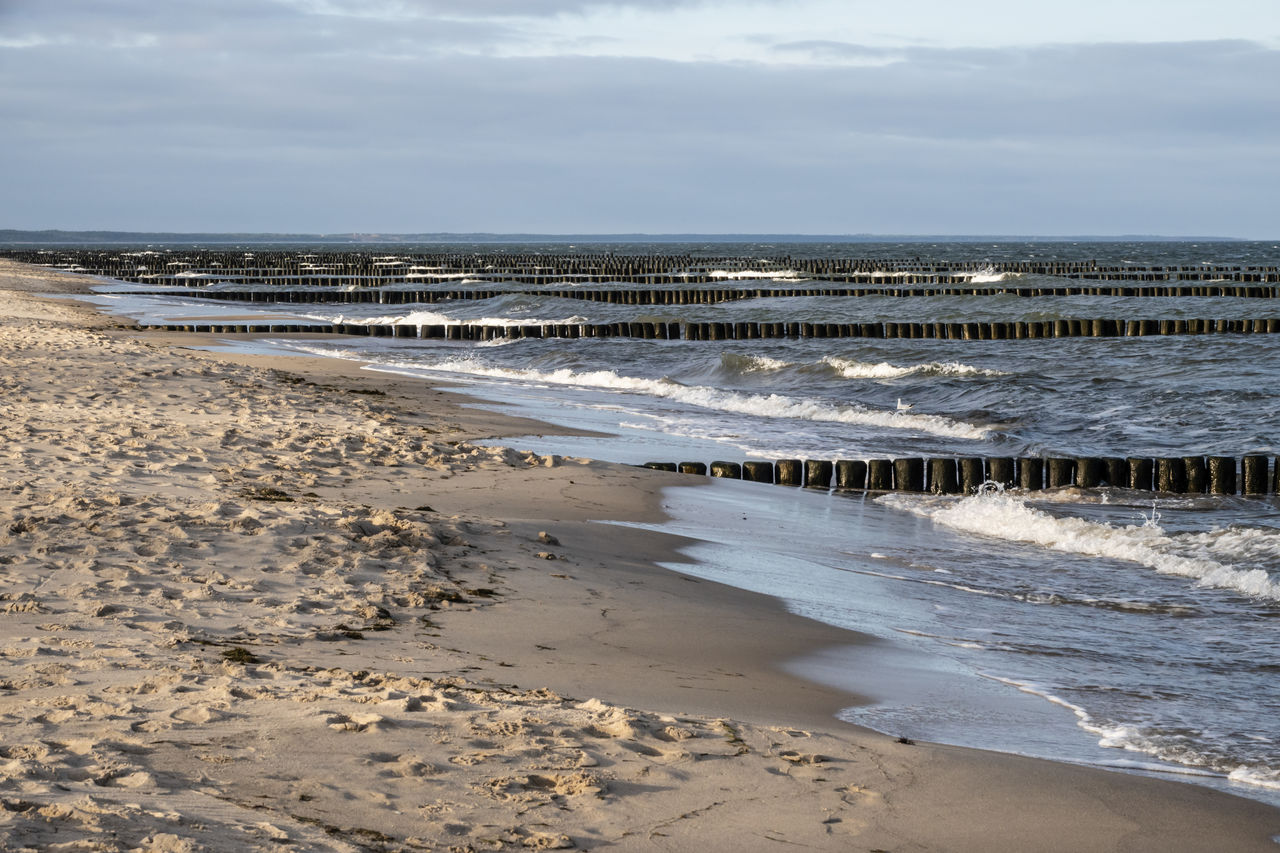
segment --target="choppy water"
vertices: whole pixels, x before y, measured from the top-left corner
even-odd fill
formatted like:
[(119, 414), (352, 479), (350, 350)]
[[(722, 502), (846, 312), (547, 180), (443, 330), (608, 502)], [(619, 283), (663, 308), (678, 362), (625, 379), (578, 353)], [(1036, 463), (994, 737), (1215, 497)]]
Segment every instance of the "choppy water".
[[(1098, 762), (1180, 769), (1263, 799), (1280, 797), (1280, 516), (1274, 498), (1164, 497), (1112, 489), (1037, 494), (995, 493), (959, 498), (901, 495), (869, 499), (742, 484), (716, 484), (714, 512), (684, 496), (670, 500), (678, 528), (714, 543), (698, 553), (706, 575), (783, 596), (800, 612), (887, 638), (946, 662), (945, 683), (981, 684), (982, 703), (966, 706), (928, 691), (847, 713), (849, 717), (895, 733)], [(293, 350), (371, 360), (388, 370), (466, 382), (477, 397), (553, 421), (594, 428), (621, 438), (525, 440), (530, 447), (626, 462), (798, 457), (830, 459), (932, 455), (1280, 455), (1280, 334), (1014, 341), (862, 340), (651, 341), (608, 339), (515, 341), (489, 344), (365, 338), (278, 342)], [(299, 306), (307, 317), (363, 322), (608, 322), (636, 319), (801, 322), (1040, 320), (1064, 317), (1280, 317), (1280, 300), (1236, 298), (800, 297), (674, 308), (633, 307), (510, 293), (486, 301), (397, 306)], [(707, 255), (917, 257), (962, 260), (1094, 259), (1141, 264), (1278, 264), (1277, 244), (971, 244), (680, 246)], [(155, 317), (240, 313), (228, 303), (198, 307), (177, 296), (141, 303), (111, 296), (112, 305)], [(1001, 703), (1040, 710), (1002, 725), (984, 724)], [(827, 660), (825, 672), (857, 664)], [(1017, 283), (1062, 283), (1028, 275)]]

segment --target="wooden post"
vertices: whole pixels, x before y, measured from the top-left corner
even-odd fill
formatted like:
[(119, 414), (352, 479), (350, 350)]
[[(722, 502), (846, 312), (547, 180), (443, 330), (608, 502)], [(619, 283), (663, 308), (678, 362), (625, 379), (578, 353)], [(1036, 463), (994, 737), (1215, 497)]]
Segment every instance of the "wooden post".
[(992, 481), (1000, 484), (1007, 488), (1011, 488), (1017, 483), (1016, 472), (1016, 462), (1014, 458), (1006, 457), (993, 457), (987, 459), (988, 478)]
[(898, 458), (893, 462), (894, 480), (894, 487), (895, 491), (916, 492), (924, 492), (924, 460), (920, 458)]
[(805, 486), (812, 488), (828, 489), (831, 485), (834, 467), (832, 461), (822, 460), (807, 460), (805, 466)]
[(1104, 457), (1102, 461), (1105, 469), (1105, 481), (1108, 486), (1119, 488), (1125, 488), (1128, 484), (1128, 464), (1124, 458), (1116, 457)]
[(735, 462), (715, 461), (710, 464), (710, 475), (714, 477), (734, 479), (742, 479), (742, 470), (740, 465)]
[(1149, 458), (1129, 457), (1127, 461), (1129, 470), (1128, 487), (1137, 490), (1151, 491), (1153, 487), (1153, 460)]
[(785, 460), (778, 460), (775, 467), (776, 471), (776, 481), (778, 485), (794, 486), (798, 487), (803, 485), (803, 475), (804, 469), (801, 460), (795, 459), (787, 459)]
[(890, 491), (893, 487), (893, 463), (888, 460), (878, 459), (872, 459), (867, 462), (867, 489), (873, 491)]
[(1242, 460), (1242, 494), (1253, 496), (1266, 494), (1268, 489), (1268, 458), (1263, 455), (1245, 455)]
[(860, 490), (867, 487), (867, 476), (868, 466), (866, 462), (861, 460), (838, 460), (835, 465), (836, 483), (836, 488), (840, 490)]
[(1038, 457), (1022, 457), (1018, 459), (1019, 479), (1020, 488), (1026, 491), (1038, 491), (1043, 489), (1043, 460)]
[(987, 479), (984, 470), (983, 459), (978, 457), (966, 457), (958, 460), (959, 480), (960, 492), (967, 495), (975, 493)]
[(1236, 461), (1233, 457), (1213, 456), (1208, 458), (1209, 482), (1209, 491), (1213, 494), (1236, 495)]
[(957, 474), (958, 470), (956, 459), (948, 458), (929, 458), (928, 463), (928, 470), (929, 490), (934, 494), (946, 495), (959, 493), (961, 489)]
[(1156, 462), (1156, 487), (1159, 492), (1182, 494), (1188, 491), (1188, 481), (1186, 463), (1182, 458), (1158, 458)]
[(1047, 459), (1048, 487), (1053, 488), (1068, 486), (1073, 484), (1075, 464), (1073, 459), (1054, 457)]
[(1183, 457), (1183, 461), (1187, 479), (1186, 493), (1201, 494), (1207, 492), (1209, 483), (1208, 468), (1204, 457), (1195, 456), (1193, 457)]
[(1105, 476), (1105, 468), (1102, 459), (1094, 457), (1083, 457), (1075, 459), (1076, 477), (1076, 485), (1081, 488), (1095, 488), (1100, 486)]

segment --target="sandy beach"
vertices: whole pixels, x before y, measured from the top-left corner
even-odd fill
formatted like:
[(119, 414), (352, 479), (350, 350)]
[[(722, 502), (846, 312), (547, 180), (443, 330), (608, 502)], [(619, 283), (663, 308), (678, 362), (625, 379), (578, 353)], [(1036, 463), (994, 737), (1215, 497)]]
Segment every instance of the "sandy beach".
[(832, 716), (859, 698), (787, 675), (781, 664), (811, 650), (866, 642), (859, 636), (789, 614), (774, 600), (655, 567), (679, 559), (680, 539), (598, 522), (661, 520), (663, 489), (686, 481), (660, 472), (473, 444), (483, 438), (538, 433), (547, 427), (464, 406), (465, 397), (409, 379), (367, 374), (353, 363), (300, 357), (257, 357), (191, 349), (198, 336), (144, 335), (75, 302), (37, 294), (85, 292), (92, 280), (0, 261), (0, 563), (4, 572), (0, 680), (0, 848), (8, 850), (759, 850), (787, 846), (839, 851), (1274, 850), (1280, 811), (1193, 785), (941, 745), (907, 742), (847, 725)]

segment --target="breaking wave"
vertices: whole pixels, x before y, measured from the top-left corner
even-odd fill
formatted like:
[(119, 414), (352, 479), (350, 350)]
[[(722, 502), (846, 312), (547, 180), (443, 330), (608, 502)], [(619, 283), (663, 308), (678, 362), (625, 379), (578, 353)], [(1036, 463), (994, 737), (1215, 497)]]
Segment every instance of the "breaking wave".
[(1199, 585), (1229, 590), (1265, 600), (1280, 601), (1280, 584), (1263, 568), (1239, 568), (1219, 558), (1240, 558), (1244, 549), (1274, 553), (1280, 550), (1280, 532), (1257, 529), (1216, 531), (1200, 534), (1169, 534), (1155, 523), (1119, 526), (1073, 517), (1053, 516), (1008, 493), (977, 494), (957, 501), (890, 495), (879, 498), (883, 503), (926, 517), (951, 529), (1010, 541), (1029, 543), (1056, 551), (1135, 562), (1162, 574), (1193, 578)]

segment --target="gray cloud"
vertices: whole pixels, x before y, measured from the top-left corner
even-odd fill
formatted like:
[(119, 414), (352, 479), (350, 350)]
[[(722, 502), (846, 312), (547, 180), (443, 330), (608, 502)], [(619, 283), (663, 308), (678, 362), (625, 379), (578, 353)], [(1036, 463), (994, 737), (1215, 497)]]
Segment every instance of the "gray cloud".
[(101, 41), (115, 33), (134, 32), (178, 33), (205, 30), (234, 33), (250, 38), (273, 30), (285, 34), (295, 27), (303, 27), (303, 34), (338, 25), (348, 26), (362, 21), (408, 27), (417, 32), (429, 25), (464, 22), (490, 22), (504, 29), (508, 19), (526, 19), (580, 13), (603, 8), (634, 8), (667, 9), (702, 5), (711, 0), (220, 0), (216, 3), (194, 0), (68, 0), (47, 3), (39, 0), (0, 0), (0, 20), (4, 25), (3, 40), (14, 43), (33, 36), (45, 41), (91, 40)]
[(904, 56), (902, 50), (895, 48), (889, 48), (826, 40), (811, 40), (773, 43), (767, 36), (757, 39), (769, 45), (772, 50), (780, 54), (803, 58), (811, 58), (820, 61), (862, 61), (875, 62), (898, 61)]
[(316, 13), (293, 3), (252, 0), (221, 0), (216, 4), (179, 0), (158, 4), (144, 0), (62, 0), (57, 4), (22, 5), (18, 14), (11, 14), (0, 40), (0, 63), (6, 45), (55, 48), (84, 47), (114, 49), (145, 46), (195, 58), (238, 56), (250, 62), (263, 61), (276, 54), (300, 59), (334, 53), (357, 53), (374, 59), (387, 53), (389, 46), (418, 53), (444, 48), (454, 50), (472, 45), (480, 47), (503, 41), (519, 41), (522, 33), (508, 24), (475, 16), (458, 20), (447, 16), (392, 18), (371, 14), (351, 17)]
[[(824, 42), (778, 44), (781, 54), (824, 61), (776, 66), (571, 57), (502, 60), (436, 48), (522, 37), (509, 22), (345, 19), (245, 0), (158, 7), (215, 8), (228, 15), (156, 14), (152, 0), (114, 0), (109, 4), (83, 2), (84, 19), (25, 11), (19, 28), (6, 7), (6, 33), (72, 36), (80, 41), (0, 51), (0, 151), (9, 171), (5, 227), (100, 227), (193, 230), (871, 231), (1190, 232), (1264, 236), (1280, 174), (1275, 138), (1280, 138), (1280, 53), (1248, 42), (1062, 46), (998, 50), (901, 49), (889, 56), (863, 46)], [(122, 48), (120, 38), (154, 34), (151, 46)], [(892, 65), (846, 64), (891, 58)]]
[(535, 17), (569, 13), (581, 13), (593, 8), (610, 7), (634, 7), (654, 9), (666, 9), (704, 4), (708, 0), (272, 0), (277, 3), (311, 14), (403, 20), (418, 18), (431, 18), (443, 15), (471, 18), (504, 17)]

